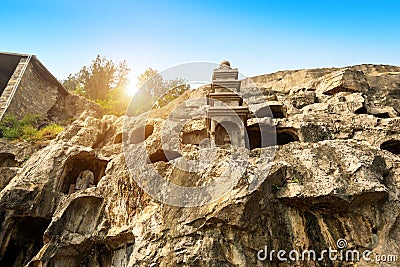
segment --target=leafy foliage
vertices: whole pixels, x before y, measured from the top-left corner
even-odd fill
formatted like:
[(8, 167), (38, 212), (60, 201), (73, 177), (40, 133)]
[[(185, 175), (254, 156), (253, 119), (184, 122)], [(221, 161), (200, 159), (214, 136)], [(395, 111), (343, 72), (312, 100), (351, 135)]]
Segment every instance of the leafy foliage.
[(79, 72), (75, 74), (69, 74), (69, 75), (66, 80), (61, 81), (61, 82), (66, 89), (72, 93), (80, 95), (84, 95), (84, 92), (82, 86), (83, 86), (80, 82)]
[(169, 90), (165, 93), (159, 97), (155, 105), (158, 109), (159, 108), (164, 106), (184, 93), (185, 91), (190, 89), (189, 85), (185, 83), (183, 79), (177, 79), (175, 80), (171, 80), (166, 83), (170, 85), (169, 86), (170, 90)]
[(90, 66), (84, 66), (78, 73), (69, 75), (67, 79), (63, 81), (63, 85), (70, 91), (83, 95), (92, 100), (107, 100), (110, 93), (118, 91), (120, 93), (124, 92), (128, 81), (128, 75), (130, 70), (125, 60), (121, 61), (116, 65), (113, 61), (99, 55), (98, 54), (92, 62)]
[(138, 77), (138, 82), (137, 86), (140, 90), (145, 91), (154, 98), (157, 98), (168, 93), (168, 95), (181, 95), (184, 91), (189, 89), (190, 87), (183, 78), (177, 78), (169, 80), (164, 79), (160, 73), (156, 70), (151, 69), (153, 68), (148, 68), (145, 72)]
[(294, 178), (289, 181), (292, 183), (301, 183), (301, 180), (298, 178)]
[(38, 131), (36, 136), (35, 136), (37, 140), (50, 140), (56, 138), (59, 133), (63, 131), (64, 128), (61, 126), (57, 124), (51, 124), (47, 126), (46, 126)]
[(149, 93), (152, 97), (156, 97), (162, 95), (167, 89), (165, 85), (165, 81), (161, 75), (157, 70), (153, 70), (152, 68), (148, 68), (147, 70), (138, 77), (138, 82), (137, 87)]
[(169, 80), (164, 79), (158, 71), (151, 68), (148, 68), (145, 72), (138, 77), (138, 82), (137, 86), (139, 89), (135, 96), (134, 101), (130, 108), (129, 114), (136, 115), (151, 110), (152, 107), (159, 108), (164, 106), (184, 93), (185, 91), (190, 89), (190, 87), (184, 79), (180, 78)]
[(133, 99), (133, 101), (129, 106), (127, 112), (128, 116), (136, 116), (140, 114), (151, 110), (155, 101), (155, 97), (151, 96), (148, 91), (142, 90), (138, 90)]
[[(132, 98), (127, 96), (125, 92), (128, 81), (128, 75), (130, 70), (127, 66), (126, 61), (122, 61), (118, 64), (99, 55), (98, 54), (89, 67), (85, 66), (76, 74), (70, 74), (67, 79), (63, 81), (63, 85), (71, 92), (75, 94), (81, 95), (98, 104), (104, 109), (107, 114), (120, 115), (124, 114)], [(138, 82), (137, 87), (140, 88), (136, 94), (134, 101), (130, 107), (129, 114), (136, 115), (150, 110), (153, 106), (157, 108), (165, 105), (182, 94), (182, 93), (190, 88), (186, 81), (180, 78), (169, 80), (165, 80), (159, 72), (149, 67), (145, 72), (138, 77)]]
[(124, 60), (117, 64), (107, 58), (97, 55), (90, 66), (85, 66), (77, 73), (69, 75), (63, 82), (65, 88), (72, 93), (86, 97), (86, 98), (95, 102), (102, 106), (108, 114), (122, 115), (129, 103), (130, 99), (125, 94), (126, 87), (128, 82), (128, 75), (130, 70), (127, 64)]
[(19, 120), (14, 117), (15, 116), (8, 115), (3, 118), (0, 124), (0, 131), (3, 137), (9, 140), (15, 140), (21, 138), (25, 135), (29, 135), (30, 129), (30, 127), (33, 127), (37, 125), (39, 121), (40, 117), (39, 115), (26, 115), (23, 119)]
[(0, 126), (0, 135), (5, 138), (11, 141), (14, 140), (27, 141), (31, 142), (42, 141), (53, 139), (64, 129), (61, 125), (51, 124), (40, 129), (39, 130), (39, 125), (41, 121), (41, 115), (26, 115), (23, 119), (19, 120), (13, 116), (8, 115), (1, 121)]
[(108, 93), (108, 95), (107, 99), (103, 100), (99, 99), (95, 100), (94, 102), (101, 106), (104, 110), (106, 114), (109, 114), (119, 116), (123, 115), (125, 113), (128, 106), (131, 100), (131, 97), (128, 97), (124, 92), (116, 91), (112, 91)]

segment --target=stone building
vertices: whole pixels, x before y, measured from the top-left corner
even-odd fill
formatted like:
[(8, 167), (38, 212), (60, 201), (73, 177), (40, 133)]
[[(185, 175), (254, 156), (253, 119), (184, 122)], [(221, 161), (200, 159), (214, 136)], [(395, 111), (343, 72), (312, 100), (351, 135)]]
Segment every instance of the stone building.
[(219, 67), (214, 70), (211, 85), (212, 91), (208, 96), (208, 100), (210, 107), (208, 108), (206, 117), (207, 119), (207, 127), (210, 137), (214, 139), (216, 145), (223, 145), (229, 143), (235, 146), (242, 146), (241, 142), (246, 139), (242, 138), (245, 133), (249, 111), (248, 107), (243, 106), (243, 101), (239, 94), (241, 86), (241, 82), (238, 78), (238, 74), (239, 72), (237, 68), (231, 68), (229, 61), (222, 61)]
[(100, 110), (97, 106), (76, 95), (71, 95), (63, 86), (46, 68), (37, 58), (35, 55), (0, 52), (0, 121), (8, 114), (21, 118), (28, 114), (41, 114), (43, 117), (53, 121), (62, 121), (74, 117), (87, 109), (96, 110)]

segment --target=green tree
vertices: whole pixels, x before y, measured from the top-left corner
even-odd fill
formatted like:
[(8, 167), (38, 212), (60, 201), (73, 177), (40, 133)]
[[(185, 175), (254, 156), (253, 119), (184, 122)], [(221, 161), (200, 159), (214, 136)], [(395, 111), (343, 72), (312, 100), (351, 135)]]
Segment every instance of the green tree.
[(80, 82), (78, 73), (74, 74), (69, 74), (69, 77), (68, 75), (67, 79), (61, 81), (61, 82), (63, 85), (69, 92), (74, 93), (76, 92), (79, 87), (80, 89)]
[(80, 95), (94, 101), (104, 108), (107, 114), (123, 115), (131, 99), (124, 94), (128, 83), (128, 75), (130, 70), (125, 60), (121, 61), (116, 65), (113, 61), (99, 55), (98, 54), (89, 67), (85, 66), (77, 73), (69, 75), (63, 82), (65, 88), (72, 93)]
[(78, 73), (69, 75), (66, 80), (63, 81), (63, 85), (70, 91), (80, 94), (94, 101), (99, 100), (103, 101), (110, 100), (110, 95), (120, 97), (126, 88), (128, 80), (129, 68), (124, 60), (117, 64), (116, 65), (113, 61), (99, 55), (98, 54), (92, 62), (90, 66), (84, 66)]
[(147, 91), (152, 97), (156, 97), (161, 95), (165, 90), (167, 90), (165, 87), (165, 82), (163, 78), (160, 73), (156, 70), (151, 69), (153, 68), (148, 68), (143, 74), (139, 75), (137, 79), (138, 79), (137, 87), (141, 90)]
[(156, 108), (162, 107), (185, 92), (187, 90), (191, 88), (184, 79), (180, 78), (169, 80), (164, 79), (158, 71), (151, 68), (148, 68), (145, 72), (138, 76), (138, 81), (137, 86), (139, 89), (134, 99), (135, 102), (131, 104), (131, 109), (129, 113), (135, 115), (151, 110), (153, 106)]
[(164, 81), (164, 89), (166, 89), (164, 93), (157, 99), (156, 104), (155, 102), (156, 107), (162, 107), (169, 103), (171, 101), (177, 98), (185, 92), (185, 91), (190, 89), (190, 85), (186, 83), (185, 79), (179, 78), (175, 78), (177, 79)]

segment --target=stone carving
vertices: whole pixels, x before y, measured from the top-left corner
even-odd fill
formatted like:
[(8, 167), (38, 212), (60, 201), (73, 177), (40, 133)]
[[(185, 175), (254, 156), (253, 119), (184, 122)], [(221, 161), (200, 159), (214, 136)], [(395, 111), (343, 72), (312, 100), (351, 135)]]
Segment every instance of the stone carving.
[(231, 69), (231, 66), (229, 61), (225, 60), (223, 61), (221, 61), (220, 65), (220, 69)]
[(236, 93), (240, 92), (241, 81), (238, 78), (238, 70), (230, 68), (230, 62), (225, 60), (221, 62), (219, 69), (215, 69), (213, 74), (212, 91), (208, 96), (210, 102), (210, 106), (207, 111), (207, 119), (206, 123), (209, 135), (214, 140), (217, 145), (224, 145), (229, 143), (239, 145), (243, 141), (241, 137), (244, 132), (249, 112), (248, 107), (242, 106), (242, 98)]
[(81, 172), (77, 178), (75, 186), (75, 191), (79, 190), (83, 190), (90, 187), (94, 187), (94, 174), (92, 171), (88, 170), (85, 170)]

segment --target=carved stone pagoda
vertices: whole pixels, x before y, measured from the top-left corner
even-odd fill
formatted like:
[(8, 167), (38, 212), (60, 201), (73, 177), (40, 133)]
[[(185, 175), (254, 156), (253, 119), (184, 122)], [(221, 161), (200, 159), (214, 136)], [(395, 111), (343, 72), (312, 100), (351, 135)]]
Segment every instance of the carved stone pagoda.
[(236, 144), (242, 146), (245, 139), (243, 138), (245, 131), (249, 110), (247, 106), (243, 106), (243, 101), (239, 94), (241, 86), (241, 82), (238, 78), (238, 74), (239, 72), (237, 68), (231, 68), (229, 61), (222, 61), (219, 67), (213, 71), (212, 83), (211, 85), (212, 91), (208, 96), (208, 101), (209, 107), (207, 111), (207, 129), (210, 137), (215, 140), (215, 145)]

